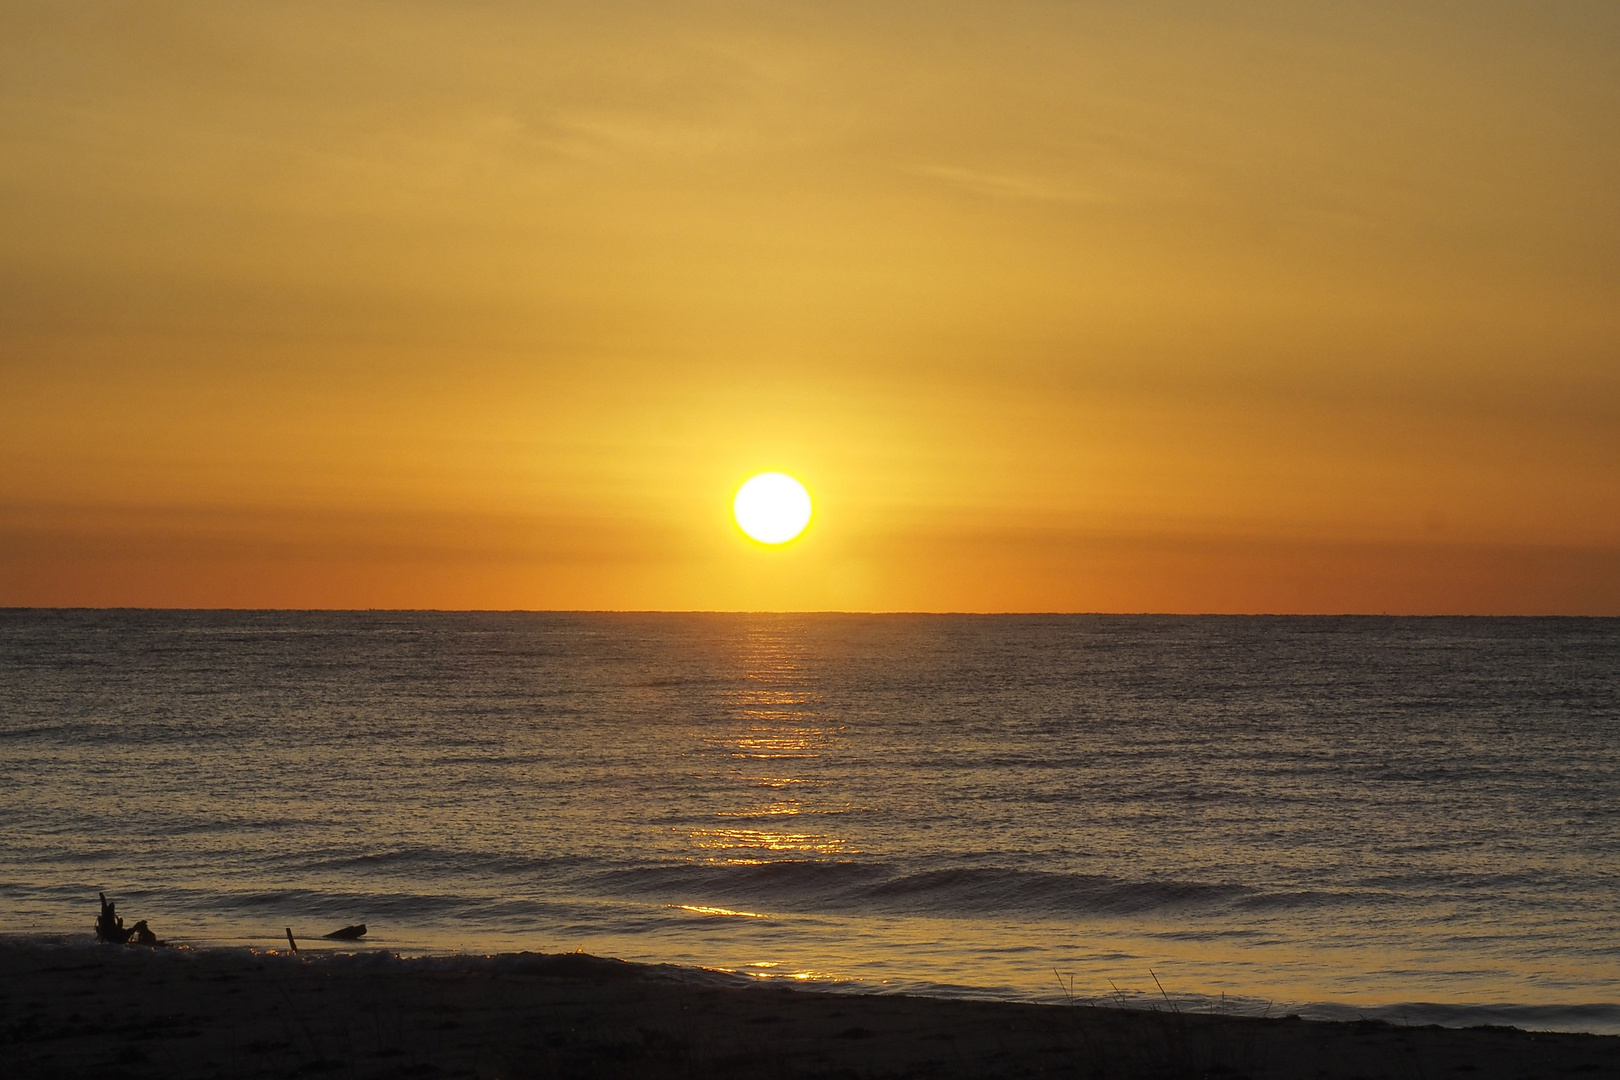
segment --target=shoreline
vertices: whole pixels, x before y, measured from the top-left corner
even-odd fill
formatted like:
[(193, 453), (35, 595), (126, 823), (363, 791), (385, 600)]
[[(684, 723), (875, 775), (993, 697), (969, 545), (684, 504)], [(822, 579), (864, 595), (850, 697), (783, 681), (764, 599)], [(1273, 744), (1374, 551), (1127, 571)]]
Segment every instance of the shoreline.
[(1401, 1026), (1380, 1020), (1330, 1021), (830, 991), (668, 966), (638, 964), (575, 953), (520, 953), (481, 958), (402, 959), (387, 951), (332, 951), (294, 955), (273, 951), (107, 946), (0, 940), (0, 1053), (11, 1076), (292, 1076), (324, 1071), (357, 1076), (447, 1075), (909, 1077), (1076, 1075), (1119, 1078), (1202, 1075), (1262, 1078), (1470, 1074), (1501, 1078), (1573, 1072), (1620, 1075), (1620, 1036), (1525, 1031), (1506, 1027)]
[[(1054, 1005), (1266, 1019), (1295, 1016), (1305, 1020), (1333, 1022), (1381, 1021), (1402, 1027), (1508, 1027), (1534, 1032), (1620, 1036), (1620, 1001), (1466, 1002), (1413, 998), (1379, 1003), (1321, 998), (1289, 999), (1232, 994), (1217, 996), (1183, 991), (1171, 984), (1105, 991), (1066, 989), (1057, 973), (1051, 977), (1059, 992), (1033, 993), (1026, 987), (900, 979), (872, 981), (823, 973), (795, 973), (709, 965), (686, 959), (671, 960), (598, 951), (591, 955), (612, 958), (683, 980), (726, 987), (783, 986), (838, 995), (872, 995), (1019, 1004)], [(346, 941), (299, 935), (298, 959), (308, 962), (348, 962), (358, 955), (444, 971), (479, 970), (485, 967), (506, 968), (540, 957), (585, 952), (584, 947), (552, 955), (513, 939), (480, 948), (477, 943), (429, 944), (382, 937)], [(289, 956), (284, 937), (256, 934), (249, 937), (181, 937), (161, 943), (180, 952), (273, 960)], [(0, 933), (0, 947), (35, 946), (57, 949), (96, 949), (102, 946), (93, 933), (58, 929)]]

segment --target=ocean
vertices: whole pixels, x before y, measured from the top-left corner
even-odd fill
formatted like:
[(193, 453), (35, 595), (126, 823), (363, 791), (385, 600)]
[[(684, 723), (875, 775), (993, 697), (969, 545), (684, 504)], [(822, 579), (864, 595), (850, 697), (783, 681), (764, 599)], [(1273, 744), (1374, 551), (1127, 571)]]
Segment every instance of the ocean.
[(88, 943), (100, 891), (169, 940), (201, 948), (284, 948), (287, 926), (307, 949), (325, 931), (364, 921), (367, 948), (438, 957), (571, 950), (849, 990), (1574, 1030), (1620, 1033), (1620, 619), (88, 611), (0, 610), (0, 931)]

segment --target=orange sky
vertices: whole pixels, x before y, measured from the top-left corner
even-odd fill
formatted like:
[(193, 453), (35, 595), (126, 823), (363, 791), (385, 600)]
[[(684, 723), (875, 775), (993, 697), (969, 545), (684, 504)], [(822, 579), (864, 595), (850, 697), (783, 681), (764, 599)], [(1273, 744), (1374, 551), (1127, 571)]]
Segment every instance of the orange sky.
[[(6, 4), (0, 14), (0, 605), (1620, 613), (1620, 5), (1602, 3), (350, 4)], [(765, 468), (800, 476), (818, 501), (810, 532), (781, 550), (751, 544), (728, 517), (735, 486)]]

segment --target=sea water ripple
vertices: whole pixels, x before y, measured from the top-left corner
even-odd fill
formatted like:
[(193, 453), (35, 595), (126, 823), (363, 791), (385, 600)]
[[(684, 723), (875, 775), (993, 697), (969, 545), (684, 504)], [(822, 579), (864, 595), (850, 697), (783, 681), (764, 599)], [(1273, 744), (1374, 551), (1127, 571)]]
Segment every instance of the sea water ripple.
[(102, 889), (169, 936), (205, 946), (274, 942), (289, 923), (306, 933), (364, 920), (381, 946), (408, 954), (570, 949), (855, 988), (1095, 1001), (1171, 998), (1201, 1007), (1317, 1009), (1329, 1013), (1620, 1031), (1620, 728), (1620, 620), (5, 611), (0, 616), (0, 917), (11, 932), (82, 933)]

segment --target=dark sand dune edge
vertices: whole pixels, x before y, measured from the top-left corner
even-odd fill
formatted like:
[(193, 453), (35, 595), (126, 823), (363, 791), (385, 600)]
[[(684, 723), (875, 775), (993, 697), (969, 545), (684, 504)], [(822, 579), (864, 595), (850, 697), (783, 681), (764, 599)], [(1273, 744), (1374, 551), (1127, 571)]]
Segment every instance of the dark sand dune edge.
[(1500, 1028), (1450, 1029), (1186, 1015), (1092, 1008), (819, 993), (778, 986), (728, 986), (672, 977), (667, 970), (572, 954), (536, 955), (458, 970), (364, 954), (336, 962), (235, 952), (0, 943), (0, 1060), (8, 1077), (536, 1076), (623, 1077), (1253, 1077), (1489, 1077), (1620, 1076), (1620, 1037), (1532, 1033)]

